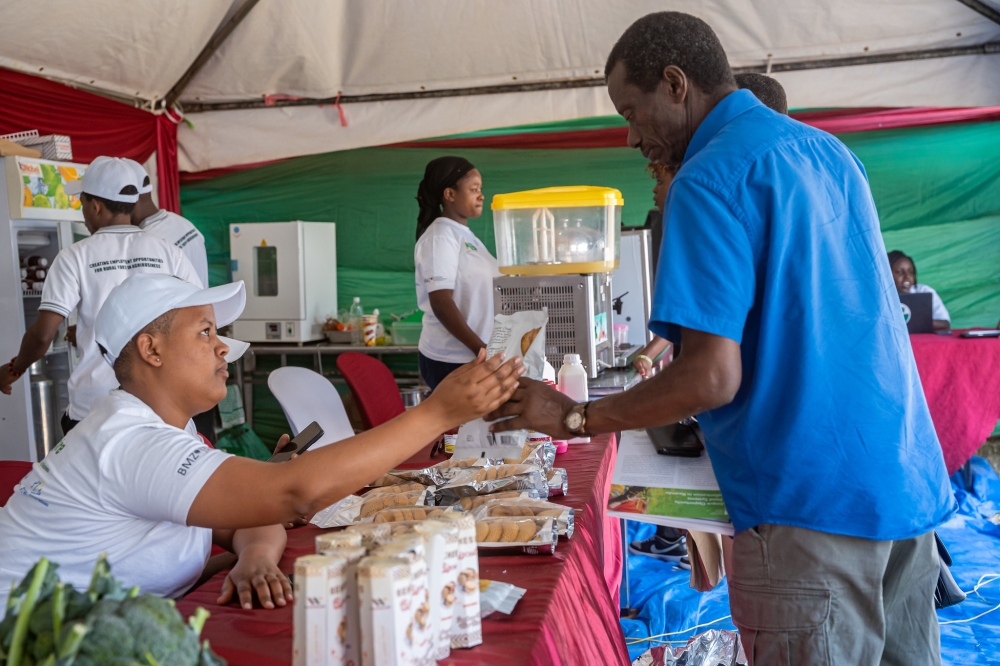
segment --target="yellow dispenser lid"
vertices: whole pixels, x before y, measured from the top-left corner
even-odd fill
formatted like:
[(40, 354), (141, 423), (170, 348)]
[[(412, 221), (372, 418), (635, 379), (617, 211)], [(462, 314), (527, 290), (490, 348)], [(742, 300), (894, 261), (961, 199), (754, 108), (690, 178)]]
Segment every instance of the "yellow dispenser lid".
[(490, 209), (495, 210), (549, 208), (623, 206), (624, 202), (620, 191), (614, 188), (587, 186), (567, 186), (563, 187), (554, 187), (494, 195)]

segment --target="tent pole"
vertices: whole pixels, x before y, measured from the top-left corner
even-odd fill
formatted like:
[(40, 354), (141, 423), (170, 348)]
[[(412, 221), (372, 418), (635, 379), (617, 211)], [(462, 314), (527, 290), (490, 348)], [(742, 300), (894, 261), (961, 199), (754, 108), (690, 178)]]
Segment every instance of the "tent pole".
[(989, 19), (995, 23), (1000, 24), (1000, 11), (987, 4), (981, 0), (956, 0)]
[[(261, 99), (227, 102), (188, 103), (184, 105), (185, 113), (295, 106), (310, 106), (357, 103), (423, 99), (568, 89), (605, 86), (606, 82), (603, 76), (568, 80), (449, 89), (356, 95), (343, 95), (338, 97), (273, 100), (268, 103)], [(901, 62), (937, 58), (995, 54), (1000, 53), (1000, 40), (976, 45), (832, 58), (808, 59), (784, 62), (770, 62), (771, 73)], [(763, 73), (767, 70), (768, 62), (757, 65), (733, 67), (734, 73), (756, 72)], [(978, 0), (958, 0), (962, 2), (978, 2)]]
[(259, 0), (246, 0), (213, 35), (196, 58), (177, 82), (165, 96), (165, 106), (168, 110), (174, 105), (190, 82), (211, 57), (225, 41), (237, 26), (250, 12)]

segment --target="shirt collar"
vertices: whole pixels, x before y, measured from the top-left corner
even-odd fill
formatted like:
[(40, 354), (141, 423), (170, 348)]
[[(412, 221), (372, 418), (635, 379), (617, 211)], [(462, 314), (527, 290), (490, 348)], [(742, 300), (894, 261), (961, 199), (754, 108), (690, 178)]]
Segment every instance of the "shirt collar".
[(682, 164), (686, 163), (708, 144), (714, 136), (720, 132), (725, 125), (738, 116), (756, 107), (761, 106), (761, 102), (748, 90), (740, 89), (729, 94), (716, 105), (703, 120), (695, 132), (686, 150)]
[(131, 224), (126, 225), (113, 225), (99, 229), (94, 233), (131, 233), (141, 231), (139, 228)]
[(166, 218), (166, 210), (160, 208), (157, 212), (149, 216), (141, 221), (138, 228), (144, 229), (148, 225), (154, 222), (159, 221)]

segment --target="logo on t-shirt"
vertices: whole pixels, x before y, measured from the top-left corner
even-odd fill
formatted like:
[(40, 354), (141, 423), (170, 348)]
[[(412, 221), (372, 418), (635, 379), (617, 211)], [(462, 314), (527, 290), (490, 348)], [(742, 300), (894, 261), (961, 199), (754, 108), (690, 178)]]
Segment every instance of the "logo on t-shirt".
[(464, 244), (467, 252), (478, 252), (478, 249), (476, 245), (466, 241)]
[(178, 474), (184, 476), (191, 470), (194, 464), (205, 452), (209, 451), (209, 448), (204, 446), (196, 449), (189, 454), (181, 464), (177, 471)]

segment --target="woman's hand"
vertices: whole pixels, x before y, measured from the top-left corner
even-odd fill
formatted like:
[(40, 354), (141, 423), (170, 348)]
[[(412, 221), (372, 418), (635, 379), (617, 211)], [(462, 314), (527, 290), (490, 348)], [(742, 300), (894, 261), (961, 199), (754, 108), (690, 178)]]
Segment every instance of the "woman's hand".
[(446, 377), (425, 402), (428, 406), (440, 410), (447, 425), (446, 429), (474, 420), (496, 409), (510, 398), (517, 387), (518, 380), (525, 370), (519, 356), (505, 362), (501, 353), (488, 360), (485, 359), (485, 350), (481, 350), (475, 360), (463, 366)]
[(291, 585), (288, 579), (278, 568), (273, 554), (262, 548), (248, 547), (241, 554), (235, 566), (228, 574), (223, 584), (221, 594), (217, 601), (221, 606), (229, 603), (236, 594), (243, 609), (251, 610), (253, 606), (253, 593), (255, 592), (262, 606), (266, 609), (285, 606), (294, 599)]
[(648, 356), (641, 354), (634, 359), (632, 364), (639, 374), (645, 378), (650, 376), (652, 371), (652, 364)]

